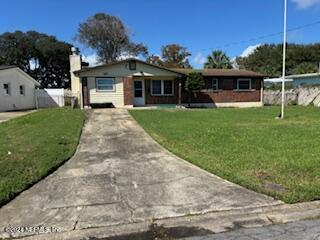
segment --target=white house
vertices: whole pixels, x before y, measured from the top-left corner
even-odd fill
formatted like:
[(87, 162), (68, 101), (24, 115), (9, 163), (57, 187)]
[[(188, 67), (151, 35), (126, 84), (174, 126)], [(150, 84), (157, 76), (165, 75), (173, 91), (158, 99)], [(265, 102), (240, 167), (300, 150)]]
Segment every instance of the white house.
[(10, 111), (21, 110), (32, 109), (36, 108), (36, 103), (35, 88), (40, 85), (38, 82), (19, 68), (15, 66), (0, 66), (0, 111)]

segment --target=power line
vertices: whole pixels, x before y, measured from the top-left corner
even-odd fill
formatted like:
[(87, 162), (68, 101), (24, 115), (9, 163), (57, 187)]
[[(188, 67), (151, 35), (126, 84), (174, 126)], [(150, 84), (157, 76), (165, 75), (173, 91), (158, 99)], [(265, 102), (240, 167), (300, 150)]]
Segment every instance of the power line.
[[(222, 45), (204, 49), (199, 50), (202, 51), (211, 50), (224, 48), (228, 47), (242, 44), (256, 41), (261, 40), (268, 38), (274, 37), (280, 35), (281, 35), (285, 32), (282, 31), (265, 35), (263, 35), (258, 37), (252, 38), (245, 40), (238, 41), (225, 44)], [(306, 28), (307, 28), (320, 24), (320, 20), (315, 22), (314, 22), (303, 25), (288, 29), (287, 32), (291, 32)]]

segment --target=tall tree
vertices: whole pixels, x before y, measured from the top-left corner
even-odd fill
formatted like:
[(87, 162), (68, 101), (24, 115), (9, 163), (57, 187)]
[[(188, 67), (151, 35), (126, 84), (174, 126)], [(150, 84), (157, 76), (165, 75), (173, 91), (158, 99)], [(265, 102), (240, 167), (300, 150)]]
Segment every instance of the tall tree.
[[(282, 68), (282, 44), (274, 45), (276, 44), (265, 44), (257, 48), (253, 53), (246, 57), (238, 57), (236, 61), (240, 68), (250, 70), (256, 71), (261, 73), (266, 74), (271, 77), (277, 77), (281, 76)], [(311, 73), (317, 71), (320, 58), (320, 43), (316, 44), (304, 45), (292, 44), (288, 44), (287, 49), (286, 75), (297, 74)]]
[(232, 68), (232, 64), (230, 59), (223, 51), (219, 50), (215, 51), (213, 51), (211, 55), (207, 56), (207, 60), (204, 64), (204, 68), (211, 69), (215, 68), (220, 69), (230, 69)]
[(113, 62), (117, 60), (123, 56), (136, 56), (140, 54), (147, 55), (147, 47), (140, 43), (135, 43), (131, 41), (128, 30), (120, 19), (114, 16), (108, 14), (102, 13), (98, 13), (93, 16), (88, 18), (85, 22), (80, 24), (76, 38), (79, 42), (97, 51), (98, 56), (101, 63), (108, 63)]
[(34, 78), (39, 81), (42, 87), (62, 87), (66, 88), (70, 86), (69, 67), (69, 58), (71, 45), (65, 42), (59, 41), (53, 36), (49, 36), (43, 33), (39, 33), (34, 31), (25, 32), (17, 31), (12, 33), (8, 32), (0, 35), (0, 64), (11, 65), (16, 65)]
[(161, 52), (163, 53), (161, 53), (163, 61), (163, 65), (166, 67), (171, 68), (192, 68), (189, 62), (188, 57), (192, 55), (190, 54), (192, 53), (188, 52), (186, 48), (178, 44), (171, 44), (163, 46), (162, 45)]

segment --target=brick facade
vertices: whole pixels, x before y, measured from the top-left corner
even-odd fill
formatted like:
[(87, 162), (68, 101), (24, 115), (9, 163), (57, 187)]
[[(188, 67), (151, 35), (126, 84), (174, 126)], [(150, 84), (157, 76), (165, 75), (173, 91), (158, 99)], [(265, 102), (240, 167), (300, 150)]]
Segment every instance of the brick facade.
[(124, 105), (128, 106), (132, 106), (133, 104), (133, 81), (132, 77), (127, 77), (123, 78), (123, 83), (124, 99)]
[[(237, 91), (237, 78), (219, 78), (218, 81), (219, 90), (215, 91), (211, 90), (203, 90), (198, 92), (192, 93), (191, 98), (191, 103), (223, 103), (246, 102), (261, 102), (261, 84), (263, 79), (259, 78), (252, 78), (252, 83), (251, 90), (247, 91)], [(178, 94), (179, 88), (179, 80), (175, 80), (174, 87), (174, 96), (151, 96), (151, 80), (145, 80), (146, 92), (146, 104), (178, 104), (179, 100)], [(189, 103), (189, 96), (188, 92), (184, 90), (183, 83), (182, 86), (182, 103)], [(205, 81), (206, 85), (207, 83), (206, 79)]]
[(174, 82), (174, 95), (172, 96), (152, 96), (151, 93), (151, 80), (146, 80), (145, 83), (145, 98), (146, 104), (178, 104), (178, 99), (179, 101), (178, 95), (179, 85), (179, 81), (177, 78)]

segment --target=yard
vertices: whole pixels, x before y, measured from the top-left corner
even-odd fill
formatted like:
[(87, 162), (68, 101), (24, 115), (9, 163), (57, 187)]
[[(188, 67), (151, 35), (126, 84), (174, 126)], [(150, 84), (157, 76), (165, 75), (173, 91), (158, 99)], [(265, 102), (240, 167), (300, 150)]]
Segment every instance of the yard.
[(288, 203), (292, 203), (320, 199), (320, 109), (313, 107), (304, 107), (292, 106), (287, 108), (285, 120), (275, 120), (279, 112), (279, 107), (270, 107), (246, 109), (219, 109), (197, 110), (131, 110), (130, 113), (155, 140), (172, 152), (190, 162), (225, 179), (261, 193), (267, 194)]
[(58, 109), (52, 109), (42, 110), (0, 124), (0, 206), (12, 198), (17, 194), (30, 186), (53, 171), (72, 156), (76, 149), (81, 131), (84, 121), (84, 115), (82, 111), (63, 108)]

